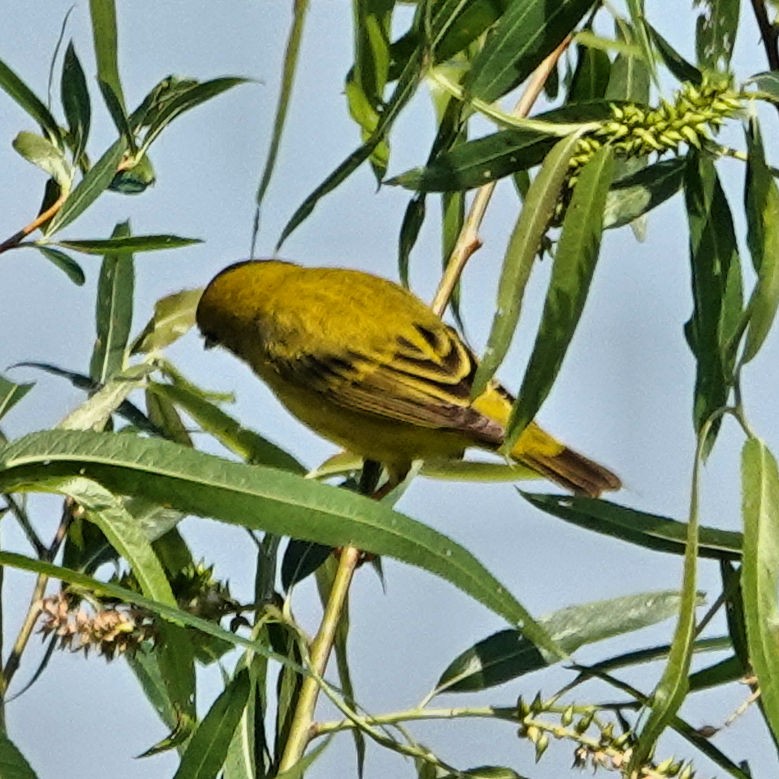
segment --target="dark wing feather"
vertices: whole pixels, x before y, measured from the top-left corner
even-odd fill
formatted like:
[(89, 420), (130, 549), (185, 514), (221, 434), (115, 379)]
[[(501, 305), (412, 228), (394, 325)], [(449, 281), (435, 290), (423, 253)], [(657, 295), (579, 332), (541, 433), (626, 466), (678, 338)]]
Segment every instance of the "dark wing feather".
[(330, 401), (349, 409), (419, 426), (461, 432), (475, 442), (495, 446), (499, 446), (503, 438), (502, 426), (470, 407), (470, 393), (476, 361), (454, 331), (444, 325), (434, 329), (416, 325), (413, 338), (397, 337), (389, 348), (370, 356), (348, 349), (339, 354), (321, 355), (306, 355), (276, 366), (290, 379), (315, 389), (327, 396)]

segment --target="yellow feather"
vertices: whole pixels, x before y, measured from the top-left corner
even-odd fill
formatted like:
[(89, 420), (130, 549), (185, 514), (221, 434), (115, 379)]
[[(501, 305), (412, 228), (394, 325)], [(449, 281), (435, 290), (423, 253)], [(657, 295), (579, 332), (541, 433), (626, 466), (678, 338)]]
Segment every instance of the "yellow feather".
[[(500, 448), (513, 399), (496, 383), (472, 403), (469, 397), (477, 361), (454, 330), (411, 293), (392, 282), (364, 272), (335, 268), (306, 268), (279, 260), (246, 261), (226, 268), (209, 283), (198, 306), (197, 323), (207, 342), (223, 345), (248, 364), (293, 414), (315, 431), (360, 456), (383, 463), (395, 479), (403, 478), (413, 460), (458, 457), (471, 445), (493, 450)], [(571, 490), (593, 496), (621, 486), (615, 474), (572, 450), (531, 422), (511, 452), (511, 457)]]

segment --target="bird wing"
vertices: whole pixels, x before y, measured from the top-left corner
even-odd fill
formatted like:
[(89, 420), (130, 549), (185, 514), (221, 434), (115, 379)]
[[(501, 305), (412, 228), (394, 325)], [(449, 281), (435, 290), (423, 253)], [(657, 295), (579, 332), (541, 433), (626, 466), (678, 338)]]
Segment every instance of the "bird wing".
[(345, 408), (423, 427), (462, 432), (464, 436), (482, 444), (499, 446), (503, 438), (503, 427), (471, 407), (470, 394), (476, 363), (474, 357), (452, 329), (442, 323), (434, 327), (418, 325), (381, 344), (382, 348), (360, 351), (348, 346), (338, 353), (301, 355), (293, 360), (288, 359), (277, 365), (287, 380), (314, 389), (327, 396), (328, 400)]

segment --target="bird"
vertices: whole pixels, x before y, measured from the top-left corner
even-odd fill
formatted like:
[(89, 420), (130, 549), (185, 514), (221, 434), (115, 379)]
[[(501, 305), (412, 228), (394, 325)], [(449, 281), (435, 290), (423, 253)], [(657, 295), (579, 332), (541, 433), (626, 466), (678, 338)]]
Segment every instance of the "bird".
[[(457, 332), (412, 292), (389, 280), (361, 270), (333, 267), (311, 267), (272, 258), (240, 261), (223, 269), (207, 285), (197, 305), (196, 321), (208, 347), (221, 345), (250, 366), (295, 417), (317, 433), (367, 461), (376, 461), (385, 467), (391, 484), (402, 482), (415, 460), (461, 458), (469, 446), (498, 452), (504, 442), (505, 430), (514, 398), (495, 380), (479, 396), (472, 399), (472, 388), (478, 360)], [(621, 487), (619, 476), (554, 438), (533, 421), (526, 427), (507, 456), (575, 494), (593, 497)]]

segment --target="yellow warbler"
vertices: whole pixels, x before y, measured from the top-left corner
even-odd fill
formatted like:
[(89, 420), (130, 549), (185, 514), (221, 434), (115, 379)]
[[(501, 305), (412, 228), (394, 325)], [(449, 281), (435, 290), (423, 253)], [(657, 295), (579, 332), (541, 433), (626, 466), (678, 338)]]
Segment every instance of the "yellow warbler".
[[(513, 398), (496, 382), (474, 401), (470, 396), (477, 361), (458, 334), (409, 291), (390, 281), (364, 272), (338, 268), (307, 268), (280, 260), (242, 261), (223, 270), (208, 284), (197, 308), (197, 323), (209, 345), (221, 344), (247, 363), (298, 419), (323, 436), (362, 457), (383, 463), (394, 483), (405, 476), (413, 460), (460, 457), (470, 445), (496, 451), (501, 445)], [(523, 432), (509, 456), (572, 491), (592, 496), (621, 487), (619, 478), (609, 470), (573, 451), (532, 423)]]

